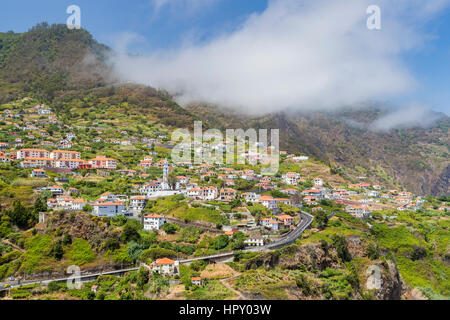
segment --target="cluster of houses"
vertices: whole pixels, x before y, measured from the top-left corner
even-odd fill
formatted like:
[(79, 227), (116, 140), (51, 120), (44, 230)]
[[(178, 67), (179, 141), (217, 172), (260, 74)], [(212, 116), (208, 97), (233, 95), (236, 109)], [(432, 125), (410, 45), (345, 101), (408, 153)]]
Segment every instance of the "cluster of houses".
[[(52, 193), (58, 196), (49, 203), (49, 207), (77, 210), (87, 204), (93, 206), (93, 214), (109, 217), (119, 214), (123, 214), (136, 216), (141, 213), (149, 199), (178, 194), (182, 194), (186, 197), (195, 201), (217, 201), (225, 203), (231, 202), (238, 198), (248, 203), (258, 203), (277, 214), (281, 205), (285, 205), (301, 207), (302, 205), (311, 207), (313, 212), (322, 209), (319, 205), (321, 200), (333, 200), (344, 205), (347, 212), (358, 218), (364, 219), (370, 217), (370, 213), (384, 199), (397, 206), (397, 210), (417, 210), (424, 201), (420, 198), (416, 198), (409, 192), (393, 190), (385, 191), (379, 186), (366, 183), (351, 184), (346, 187), (326, 187), (324, 181), (320, 178), (313, 179), (313, 187), (300, 191), (298, 185), (307, 181), (298, 172), (286, 172), (279, 178), (263, 176), (250, 169), (240, 170), (206, 164), (196, 165), (189, 163), (177, 163), (171, 164), (165, 159), (154, 161), (153, 155), (149, 155), (140, 161), (139, 166), (145, 169), (155, 167), (163, 169), (163, 178), (147, 182), (141, 185), (133, 185), (134, 196), (119, 200), (111, 199), (89, 203), (80, 199), (63, 198), (63, 194), (58, 194), (57, 188), (50, 187)], [(96, 169), (117, 170), (117, 160), (103, 156), (98, 156), (89, 160), (82, 160), (80, 152), (68, 150), (50, 150), (34, 148), (24, 148), (16, 151), (13, 158), (20, 161), (20, 165), (24, 168), (32, 168), (31, 177), (36, 178), (47, 178), (46, 168), (50, 170), (55, 168), (72, 170), (83, 169)], [(191, 176), (177, 176), (175, 185), (169, 186), (168, 179), (169, 170), (177, 167), (181, 167), (188, 170), (200, 179), (192, 181)], [(259, 191), (251, 191), (240, 193), (234, 188), (236, 179), (241, 179), (255, 182), (255, 188)], [(262, 225), (276, 231), (286, 224), (275, 219), (260, 221)], [(286, 195), (285, 198), (277, 198), (259, 193), (272, 190), (277, 190)], [(135, 176), (137, 170), (121, 169), (120, 174), (130, 176)], [(223, 181), (222, 189), (208, 183), (212, 178)], [(0, 152), (0, 162), (7, 162), (9, 158)], [(293, 200), (295, 195), (301, 197), (300, 203)], [(2, 143), (0, 148), (7, 148), (7, 144)], [(72, 134), (66, 138), (72, 139), (76, 136)], [(288, 188), (278, 188), (281, 183)], [(287, 158), (296, 159), (291, 154)], [(146, 174), (142, 173), (140, 177), (145, 178)], [(362, 199), (354, 199), (362, 196)]]
[(16, 156), (16, 160), (21, 160), (20, 165), (23, 168), (50, 168), (73, 169), (104, 169), (113, 170), (117, 168), (117, 160), (103, 156), (96, 156), (95, 158), (88, 160), (81, 159), (81, 153), (79, 152), (67, 150), (56, 150), (50, 151), (43, 149), (28, 148), (18, 150)]
[[(393, 190), (386, 191), (379, 186), (366, 183), (351, 184), (346, 187), (333, 187), (327, 184), (319, 177), (312, 179), (313, 186), (306, 189), (298, 187), (308, 181), (297, 172), (284, 172), (280, 178), (261, 175), (250, 169), (237, 170), (223, 166), (204, 164), (198, 165), (190, 163), (171, 163), (165, 159), (157, 159), (158, 152), (151, 152), (138, 162), (137, 168), (117, 170), (118, 160), (99, 155), (89, 160), (81, 159), (81, 152), (69, 150), (77, 136), (71, 126), (64, 125), (65, 132), (69, 131), (62, 140), (55, 139), (42, 127), (42, 123), (53, 123), (63, 128), (49, 108), (44, 105), (37, 105), (26, 113), (40, 115), (39, 120), (25, 122), (22, 126), (16, 127), (21, 130), (35, 133), (41, 141), (41, 146), (49, 148), (59, 146), (54, 151), (41, 148), (20, 148), (23, 144), (22, 138), (16, 137), (15, 144), (0, 142), (0, 163), (8, 163), (14, 160), (19, 161), (22, 168), (32, 169), (30, 176), (34, 178), (48, 178), (48, 170), (63, 169), (67, 172), (74, 172), (79, 169), (97, 169), (97, 175), (108, 175), (112, 171), (118, 171), (123, 176), (133, 177), (139, 173), (139, 178), (146, 180), (149, 175), (145, 173), (147, 169), (155, 167), (163, 169), (163, 179), (151, 180), (141, 184), (132, 185), (133, 196), (105, 194), (95, 201), (91, 202), (76, 198), (77, 189), (65, 190), (60, 186), (56, 185), (41, 189), (50, 191), (54, 196), (48, 200), (48, 208), (71, 210), (80, 210), (87, 205), (92, 206), (92, 214), (109, 218), (121, 214), (129, 216), (140, 216), (149, 200), (172, 195), (183, 194), (189, 201), (200, 202), (213, 202), (230, 203), (238, 199), (245, 203), (260, 204), (268, 209), (270, 217), (258, 220), (261, 227), (274, 231), (293, 228), (294, 217), (283, 213), (284, 206), (307, 207), (313, 212), (322, 210), (319, 203), (323, 200), (332, 200), (344, 205), (346, 211), (355, 217), (363, 219), (370, 217), (371, 212), (386, 203), (400, 210), (417, 210), (424, 201), (408, 192)], [(93, 143), (107, 143), (126, 146), (135, 143), (147, 143), (149, 147), (159, 140), (145, 137), (130, 136), (126, 130), (120, 131), (121, 139), (102, 138), (102, 129), (96, 129), (99, 136), (93, 139)], [(165, 222), (164, 216), (151, 214), (143, 217), (144, 229), (149, 230), (159, 229)], [(254, 188), (245, 192), (239, 192), (235, 189), (238, 179), (254, 182)], [(189, 174), (176, 177), (176, 181), (169, 184), (169, 171), (175, 168), (184, 168)], [(290, 161), (298, 162), (310, 160), (307, 156), (293, 155), (281, 150), (280, 154)], [(21, 118), (26, 112), (22, 110), (17, 113), (6, 109), (2, 118), (11, 119)], [(208, 144), (193, 142), (185, 148), (194, 147), (194, 151), (201, 151)], [(275, 197), (267, 195), (267, 191), (279, 190), (284, 196)], [(249, 161), (251, 156), (260, 159), (260, 155), (247, 151), (246, 156)], [(260, 238), (250, 240), (248, 245), (261, 244)], [(248, 226), (253, 227), (254, 219), (248, 219)], [(12, 153), (7, 154), (2, 151), (14, 148)], [(221, 188), (211, 181), (221, 181)], [(161, 134), (157, 139), (165, 139), (167, 135)], [(226, 149), (226, 143), (215, 147)], [(34, 139), (33, 135), (27, 133), (27, 138)], [(85, 147), (85, 151), (90, 151), (91, 147)]]

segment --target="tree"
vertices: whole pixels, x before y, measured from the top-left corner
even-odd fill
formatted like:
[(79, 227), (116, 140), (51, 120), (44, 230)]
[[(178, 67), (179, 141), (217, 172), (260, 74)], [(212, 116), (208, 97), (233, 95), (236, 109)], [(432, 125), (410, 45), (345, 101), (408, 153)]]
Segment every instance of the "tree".
[(229, 241), (229, 240), (228, 236), (224, 235), (219, 235), (221, 236), (217, 237), (214, 243), (214, 247), (216, 250), (220, 250), (224, 248), (228, 245)]
[(333, 245), (337, 251), (338, 257), (342, 259), (345, 262), (351, 261), (352, 258), (350, 253), (348, 249), (348, 245), (347, 241), (344, 236), (340, 235), (334, 235), (332, 239), (333, 241)]
[(324, 211), (320, 211), (315, 215), (315, 219), (317, 227), (321, 230), (325, 229), (327, 227), (328, 223), (328, 216)]
[(375, 244), (371, 243), (367, 246), (366, 252), (367, 256), (372, 260), (378, 259), (379, 255), (379, 251), (377, 246)]
[(129, 243), (127, 247), (127, 252), (131, 259), (135, 262), (139, 259), (143, 251), (142, 247), (137, 243), (133, 241)]
[(177, 180), (178, 180), (176, 176), (176, 173), (174, 172), (170, 172), (172, 173), (169, 173), (168, 179), (168, 183), (170, 187), (174, 190), (176, 188)]
[(150, 248), (150, 246), (151, 246), (157, 242), (157, 239), (158, 235), (156, 231), (156, 230), (154, 231), (149, 233), (145, 233), (141, 235), (141, 240), (140, 242), (143, 248), (146, 249)]
[(415, 245), (414, 244), (413, 251), (413, 252), (411, 256), (411, 260), (415, 261), (424, 258), (427, 254), (427, 252), (425, 248), (421, 246)]
[(38, 197), (35, 202), (34, 205), (34, 212), (37, 216), (40, 212), (45, 212), (47, 211), (47, 207), (46, 202), (45, 203), (41, 197)]
[(52, 252), (52, 256), (56, 258), (54, 259), (61, 260), (62, 258), (64, 253), (62, 245), (62, 241), (60, 240), (53, 245)]
[(59, 283), (55, 281), (51, 281), (47, 286), (47, 290), (52, 293), (53, 292), (59, 291), (60, 287), (60, 284)]
[(138, 288), (142, 289), (144, 286), (144, 285), (148, 283), (150, 278), (149, 272), (146, 268), (142, 267), (141, 267), (138, 272), (137, 283)]
[(279, 207), (281, 210), (283, 212), (289, 215), (294, 216), (301, 211), (297, 208), (292, 206), (281, 203), (280, 202)]
[(93, 208), (91, 205), (87, 204), (83, 206), (82, 210), (85, 212), (92, 212)]
[(112, 224), (116, 226), (122, 226), (126, 224), (127, 220), (126, 216), (122, 214), (120, 215), (114, 216), (111, 220)]
[(12, 210), (7, 211), (7, 215), (11, 218), (12, 223), (16, 225), (21, 228), (28, 228), (32, 227), (37, 223), (38, 219), (38, 215), (28, 208), (22, 205), (22, 203), (18, 200), (14, 201)]
[(134, 241), (138, 242), (140, 239), (141, 238), (139, 232), (138, 234), (138, 229), (136, 225), (128, 223), (124, 226), (124, 228), (121, 235), (121, 240), (124, 242)]
[(230, 204), (232, 208), (235, 208), (241, 206), (241, 204), (242, 204), (240, 199), (238, 198), (237, 198), (233, 200)]
[(274, 190), (270, 192), (272, 197), (277, 198), (285, 198), (286, 196), (287, 195), (278, 190)]
[(244, 249), (245, 245), (245, 243), (243, 239), (237, 239), (233, 241), (231, 246), (232, 250), (240, 250)]
[(306, 276), (303, 274), (299, 274), (301, 275), (297, 278), (296, 283), (297, 286), (301, 291), (304, 296), (313, 296), (317, 295), (317, 290), (315, 290), (315, 289), (312, 282), (308, 280)]
[(174, 225), (169, 223), (165, 223), (162, 227), (162, 230), (168, 234), (175, 234), (178, 229), (178, 227)]
[(208, 263), (204, 260), (196, 260), (191, 263), (189, 267), (194, 271), (198, 272), (204, 270), (207, 264)]

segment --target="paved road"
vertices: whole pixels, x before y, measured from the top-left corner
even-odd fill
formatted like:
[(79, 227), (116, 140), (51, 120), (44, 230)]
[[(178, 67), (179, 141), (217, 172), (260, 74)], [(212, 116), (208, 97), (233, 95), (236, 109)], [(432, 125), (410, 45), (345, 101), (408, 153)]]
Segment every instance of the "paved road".
[(337, 212), (336, 211), (332, 213), (328, 218), (329, 220), (333, 218), (336, 214)]
[[(264, 246), (258, 247), (247, 248), (242, 251), (250, 252), (257, 252), (276, 249), (284, 247), (294, 243), (303, 233), (311, 224), (314, 218), (313, 216), (305, 212), (301, 212), (301, 221), (295, 230), (291, 232), (285, 237), (279, 240), (270, 243)], [(181, 260), (180, 264), (187, 263), (197, 260), (200, 260), (229, 257), (234, 255), (233, 251), (209, 256), (200, 257), (196, 257), (191, 259)]]
[[(295, 230), (289, 233), (286, 237), (261, 247), (257, 247), (244, 249), (244, 251), (251, 252), (256, 252), (277, 249), (287, 246), (295, 242), (311, 224), (314, 218), (313, 216), (305, 212), (301, 212), (301, 221)], [(37, 280), (23, 281), (20, 285), (16, 282), (6, 282), (0, 283), (0, 291), (8, 289), (3, 287), (6, 284), (10, 284), (12, 288), (18, 287), (26, 285), (39, 283), (42, 284), (47, 284), (52, 281), (63, 282), (72, 278), (68, 277), (67, 278), (53, 279)], [(87, 274), (81, 275), (81, 281), (86, 281), (91, 278), (95, 278), (101, 275), (109, 275), (125, 273), (126, 272), (138, 270), (137, 266), (136, 268), (132, 268), (92, 274)], [(202, 260), (234, 256), (234, 252), (228, 252), (209, 256), (197, 257), (180, 261), (181, 264), (191, 262), (197, 260)]]
[[(37, 283), (42, 284), (47, 284), (54, 281), (59, 282), (65, 282), (70, 279), (73, 279), (70, 277), (66, 277), (64, 278), (51, 279), (37, 280), (33, 280), (23, 281), (19, 284), (17, 281), (11, 282), (6, 282), (0, 283), (0, 290), (6, 290), (10, 288), (14, 288)], [(95, 278), (104, 275), (112, 275), (124, 273), (140, 269), (136, 267), (135, 268), (131, 268), (99, 273), (89, 274), (82, 274), (79, 279), (83, 282), (90, 281), (91, 278)], [(5, 283), (11, 286), (8, 288), (4, 288)]]
[(285, 237), (277, 241), (270, 243), (262, 249), (265, 250), (269, 249), (267, 250), (275, 249), (290, 245), (290, 244), (294, 243), (296, 239), (300, 238), (300, 237), (303, 233), (311, 224), (314, 218), (313, 216), (305, 212), (301, 212), (301, 218), (302, 218), (300, 223), (295, 230), (294, 230)]

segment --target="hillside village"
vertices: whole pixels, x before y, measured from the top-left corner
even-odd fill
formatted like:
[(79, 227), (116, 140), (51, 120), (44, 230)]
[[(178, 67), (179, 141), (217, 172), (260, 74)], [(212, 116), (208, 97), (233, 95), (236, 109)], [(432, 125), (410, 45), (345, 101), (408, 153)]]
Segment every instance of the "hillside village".
[[(11, 178), (19, 189), (24, 188), (23, 203), (29, 203), (30, 199), (42, 199), (45, 210), (39, 213), (39, 223), (45, 223), (50, 212), (65, 212), (66, 216), (74, 212), (83, 212), (96, 217), (116, 220), (125, 217), (142, 225), (144, 231), (156, 233), (167, 238), (175, 228), (198, 228), (215, 236), (217, 252), (263, 246), (290, 233), (301, 221), (301, 211), (311, 214), (319, 221), (327, 221), (339, 212), (345, 212), (370, 229), (373, 216), (394, 221), (398, 212), (416, 212), (431, 209), (444, 213), (448, 212), (448, 204), (442, 200), (437, 208), (435, 202), (402, 189), (393, 190), (365, 182), (366, 177), (360, 177), (359, 181), (348, 181), (337, 174), (333, 174), (327, 166), (304, 155), (280, 151), (280, 172), (274, 176), (261, 176), (261, 166), (239, 165), (213, 165), (172, 162), (170, 152), (174, 145), (170, 140), (170, 129), (157, 123), (148, 125), (150, 129), (118, 127), (114, 121), (95, 117), (83, 121), (82, 111), (70, 122), (55, 113), (51, 107), (37, 102), (29, 97), (0, 107), (0, 164), (3, 175)], [(147, 267), (154, 272), (171, 276), (180, 275), (177, 259), (161, 256), (148, 263)], [(6, 207), (14, 198), (2, 191), (2, 206)], [(194, 254), (191, 249), (184, 252), (185, 256), (202, 255), (208, 251), (198, 249)], [(191, 281), (201, 287), (202, 278), (194, 275)], [(217, 245), (217, 236), (228, 238), (223, 245)], [(193, 148), (201, 152), (205, 145), (192, 144)], [(14, 187), (1, 186), (3, 190), (14, 193)]]
[[(425, 200), (406, 191), (394, 190), (385, 190), (382, 186), (365, 183), (349, 184), (330, 184), (320, 177), (304, 176), (299, 172), (284, 172), (275, 177), (262, 176), (252, 169), (236, 169), (224, 166), (203, 165), (194, 165), (190, 163), (172, 163), (157, 152), (151, 151), (132, 167), (121, 166), (118, 160), (98, 154), (91, 158), (82, 159), (82, 154), (92, 150), (89, 141), (84, 141), (83, 146), (77, 142), (77, 134), (82, 128), (63, 125), (49, 107), (41, 104), (27, 108), (3, 110), (1, 119), (9, 127), (14, 127), (14, 131), (7, 130), (13, 141), (0, 141), (1, 155), (0, 162), (20, 166), (32, 179), (43, 179), (56, 183), (34, 190), (38, 192), (48, 191), (52, 196), (46, 200), (48, 208), (55, 210), (81, 210), (92, 207), (92, 214), (104, 217), (123, 215), (136, 218), (147, 217), (143, 212), (149, 202), (162, 197), (180, 195), (191, 205), (207, 205), (226, 204), (241, 205), (237, 220), (227, 212), (221, 212), (232, 221), (231, 229), (252, 230), (259, 226), (272, 231), (286, 230), (293, 225), (296, 209), (302, 208), (313, 213), (323, 210), (320, 205), (322, 200), (331, 200), (345, 207), (345, 211), (357, 218), (368, 219), (372, 211), (380, 211), (388, 209), (405, 210), (419, 210)], [(144, 182), (127, 185), (128, 194), (115, 194), (109, 190), (94, 200), (79, 194), (79, 190), (71, 186), (70, 179), (84, 180), (96, 175), (101, 176), (117, 175)], [(166, 135), (160, 135), (156, 137), (132, 136), (125, 130), (120, 132), (121, 139), (103, 139), (99, 137), (92, 139), (92, 144), (103, 142), (107, 146), (119, 145), (123, 146), (144, 145), (150, 149), (161, 144)], [(310, 161), (308, 157), (281, 152), (283, 162), (293, 164)], [(262, 206), (266, 217), (260, 217), (257, 222), (246, 205)], [(156, 224), (144, 221), (146, 230), (159, 229), (165, 219), (160, 215), (160, 223)], [(149, 179), (148, 169), (161, 169), (163, 174), (156, 179)], [(59, 137), (51, 136), (47, 131), (54, 126), (65, 133)], [(183, 172), (183, 175), (174, 176), (172, 172)], [(445, 206), (438, 210), (447, 210)]]

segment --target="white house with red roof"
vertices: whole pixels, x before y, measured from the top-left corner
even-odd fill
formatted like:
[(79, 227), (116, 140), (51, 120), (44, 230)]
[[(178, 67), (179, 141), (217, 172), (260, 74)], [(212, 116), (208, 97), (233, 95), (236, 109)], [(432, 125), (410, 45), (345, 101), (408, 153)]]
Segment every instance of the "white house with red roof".
[(271, 210), (277, 208), (277, 203), (276, 199), (275, 199), (271, 196), (261, 196), (258, 202), (267, 208)]
[(280, 222), (276, 220), (269, 218), (263, 218), (260, 220), (260, 224), (265, 227), (267, 227), (273, 230), (277, 231), (279, 228), (279, 226)]
[(163, 259), (158, 259), (150, 265), (152, 272), (160, 274), (166, 276), (170, 276), (179, 275), (179, 261), (175, 261), (168, 258), (161, 258)]
[(145, 207), (148, 201), (148, 200), (146, 197), (142, 196), (134, 196), (130, 198), (130, 209), (135, 212), (139, 212), (140, 213)]
[(57, 185), (53, 185), (53, 186), (46, 188), (54, 195), (61, 195), (65, 192), (64, 191), (63, 187)]
[(235, 199), (237, 195), (237, 191), (235, 189), (229, 188), (222, 188), (219, 193), (219, 196), (221, 200), (228, 199), (233, 200), (231, 199)]
[(303, 191), (302, 193), (304, 196), (308, 196), (315, 200), (322, 200), (324, 197), (323, 191), (321, 189), (315, 188), (311, 188), (313, 189), (308, 189)]
[(275, 200), (277, 204), (280, 204), (291, 205), (291, 200), (286, 198), (276, 198)]
[(151, 214), (144, 216), (144, 230), (150, 231), (154, 230), (158, 230), (165, 224), (165, 220), (164, 216), (156, 214)]
[(139, 190), (141, 194), (145, 195), (149, 195), (158, 191), (160, 191), (162, 190), (161, 183), (160, 181), (151, 181), (151, 182), (144, 185)]
[(3, 154), (1, 155), (0, 156), (0, 163), (10, 163), (11, 161), (11, 159)]
[(264, 238), (261, 236), (250, 236), (249, 238), (244, 240), (244, 244), (247, 246), (253, 247), (257, 246), (256, 247), (264, 246), (265, 242)]
[(292, 185), (298, 185), (299, 182), (301, 178), (300, 174), (293, 172), (289, 172), (283, 175), (282, 176), (282, 181), (287, 184)]
[(243, 193), (242, 196), (245, 200), (247, 202), (255, 203), (259, 201), (260, 197), (261, 196), (253, 192), (246, 192), (248, 193)]
[(202, 193), (202, 189), (197, 187), (196, 188), (192, 188), (187, 190), (186, 193), (187, 196), (191, 198), (195, 198), (195, 199), (201, 196), (199, 195)]
[(47, 207), (50, 209), (57, 207), (57, 200), (53, 198), (51, 198), (47, 200)]
[(213, 200), (217, 198), (218, 196), (218, 191), (216, 187), (212, 186), (208, 186), (201, 189), (200, 198), (205, 201)]
[(44, 149), (36, 149), (31, 148), (27, 149), (21, 149), (17, 151), (17, 158), (18, 160), (28, 158), (49, 158), (50, 152)]
[(82, 199), (74, 199), (72, 203), (71, 210), (77, 211), (81, 211), (86, 204), (88, 204), (87, 201), (86, 201)]
[(47, 178), (47, 175), (45, 171), (41, 169), (34, 169), (31, 173), (31, 175), (30, 176), (34, 178)]
[(101, 194), (99, 198), (100, 199), (105, 201), (109, 201), (112, 202), (116, 201), (117, 197), (116, 195), (110, 192), (106, 192), (102, 194)]
[(281, 216), (277, 216), (277, 219), (281, 221), (281, 223), (285, 225), (285, 226), (289, 226), (293, 224), (295, 218), (289, 215), (279, 215)]
[(300, 192), (296, 189), (288, 188), (289, 189), (279, 190), (283, 193), (290, 195), (295, 195), (299, 193)]
[(345, 211), (355, 217), (360, 219), (367, 218), (369, 217), (371, 212), (370, 211), (368, 207), (364, 205), (348, 205), (347, 207), (346, 205)]
[(81, 154), (80, 152), (65, 150), (55, 150), (50, 153), (49, 157), (52, 159), (58, 160), (59, 159), (81, 159)]

